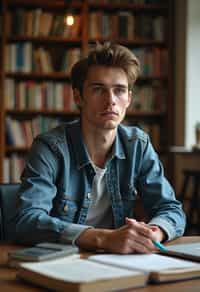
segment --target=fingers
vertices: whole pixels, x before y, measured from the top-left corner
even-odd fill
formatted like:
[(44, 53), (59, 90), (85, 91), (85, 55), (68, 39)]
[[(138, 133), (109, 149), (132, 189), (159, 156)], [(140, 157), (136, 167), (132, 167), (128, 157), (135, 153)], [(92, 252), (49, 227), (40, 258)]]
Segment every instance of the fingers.
[(135, 234), (132, 237), (134, 241), (135, 247), (135, 251), (138, 252), (143, 253), (152, 252), (156, 250), (155, 246), (153, 245), (152, 240), (154, 240), (153, 230), (151, 230), (150, 226), (143, 222), (139, 222), (134, 219), (128, 218), (126, 218), (126, 224), (132, 228), (132, 232)]
[(153, 236), (153, 231), (150, 227), (150, 226), (143, 222), (139, 222), (134, 219), (128, 218), (125, 219), (126, 224), (128, 224), (128, 225), (133, 227), (137, 232), (146, 237), (152, 240), (154, 239)]
[[(145, 240), (144, 238), (144, 242), (140, 237), (140, 240), (138, 240), (138, 236), (137, 232), (133, 229), (129, 227), (125, 226), (122, 227), (117, 230), (113, 231), (112, 238), (109, 239), (109, 247), (111, 252), (123, 254), (138, 253), (149, 253), (150, 249), (144, 244)], [(114, 242), (115, 244), (112, 243)]]

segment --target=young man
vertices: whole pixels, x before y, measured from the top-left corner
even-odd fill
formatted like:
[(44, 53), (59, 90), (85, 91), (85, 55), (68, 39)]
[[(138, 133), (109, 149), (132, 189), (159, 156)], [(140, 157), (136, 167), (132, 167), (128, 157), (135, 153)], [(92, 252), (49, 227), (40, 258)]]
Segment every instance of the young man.
[[(175, 198), (174, 191), (164, 176), (162, 166), (147, 134), (135, 127), (125, 127), (120, 124), (132, 99), (132, 88), (139, 72), (139, 63), (136, 57), (125, 47), (118, 45), (105, 44), (99, 45), (87, 56), (73, 66), (71, 76), (75, 102), (80, 109), (80, 120), (62, 125), (36, 138), (33, 143), (22, 178), (22, 182), (19, 194), (20, 198), (20, 205), (15, 218), (16, 222), (16, 239), (22, 243), (33, 243), (41, 241), (52, 241), (73, 243), (82, 248), (120, 253), (130, 253), (134, 252), (145, 253), (155, 250), (152, 240), (164, 241), (183, 235), (185, 224), (185, 218), (181, 205)], [(141, 197), (144, 207), (149, 218), (149, 222), (139, 222), (134, 219), (134, 207), (137, 194)]]

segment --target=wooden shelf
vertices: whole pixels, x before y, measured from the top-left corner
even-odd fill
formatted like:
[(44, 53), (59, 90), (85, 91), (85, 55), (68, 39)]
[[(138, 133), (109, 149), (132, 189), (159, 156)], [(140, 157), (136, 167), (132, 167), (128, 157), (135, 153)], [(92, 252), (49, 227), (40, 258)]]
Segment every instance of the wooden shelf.
[(43, 73), (34, 72), (30, 73), (17, 72), (15, 73), (6, 73), (6, 77), (20, 80), (61, 80), (65, 81), (69, 79), (69, 74), (63, 72), (59, 72)]
[[(44, 115), (63, 116), (69, 115), (72, 116), (78, 116), (79, 112), (77, 111), (59, 111), (46, 109), (40, 110), (8, 110), (7, 108), (6, 113), (6, 114), (13, 115), (21, 115), (19, 116), (28, 115), (40, 115), (38, 114)], [(128, 117), (137, 117), (135, 118), (142, 117), (163, 117), (166, 113), (167, 112), (156, 110), (158, 111), (139, 111), (133, 110), (135, 111), (128, 111), (126, 115)]]
[[(41, 44), (50, 44), (54, 43), (57, 44), (74, 45), (80, 45), (82, 41), (82, 39), (77, 37), (78, 38), (66, 38), (61, 35), (62, 36), (17, 36), (7, 37), (7, 41), (8, 43), (19, 42), (29, 42)], [(149, 39), (137, 39), (129, 40), (122, 38), (118, 39), (115, 39), (116, 43), (120, 43), (129, 46), (134, 46), (132, 45), (139, 46), (149, 46), (166, 47), (166, 43), (165, 41), (161, 41)], [(98, 41), (102, 42), (109, 41), (111, 40), (108, 38), (98, 38)], [(94, 44), (92, 43), (96, 43), (97, 39), (89, 39), (89, 43)]]
[[(65, 80), (70, 78), (69, 74), (62, 72), (53, 72), (47, 73), (33, 72), (29, 73), (19, 72), (12, 73), (8, 72), (7, 74), (6, 72), (6, 77), (9, 78), (24, 80), (39, 80), (43, 79), (52, 80)], [(140, 76), (138, 80), (137, 79), (137, 83), (139, 82), (150, 81), (154, 80), (167, 81), (168, 77), (166, 76), (158, 76), (155, 75), (151, 76)]]
[(125, 3), (121, 4), (117, 4), (113, 3), (112, 5), (108, 3), (90, 3), (89, 1), (89, 5), (90, 9), (98, 9), (110, 11), (117, 10), (123, 11), (124, 10), (130, 10), (136, 12), (153, 12), (166, 13), (166, 11), (168, 8), (169, 7), (165, 4), (160, 4), (162, 5), (156, 4), (129, 4)]
[[(38, 8), (38, 7), (42, 8), (46, 8), (54, 10), (67, 8), (69, 6), (67, 3), (67, 1), (61, 0), (30, 0), (32, 1), (28, 0), (6, 0), (9, 8), (24, 7), (31, 9), (29, 8)], [(79, 0), (73, 0), (72, 2), (74, 3), (70, 4), (70, 7), (75, 8), (81, 9), (82, 5), (83, 5), (83, 1)]]
[(62, 36), (23, 36), (13, 36), (11, 37), (7, 37), (7, 41), (8, 43), (17, 42), (29, 42), (41, 44), (52, 44), (52, 43), (56, 45), (57, 44), (68, 45), (69, 47), (69, 44), (74, 45), (81, 45), (82, 40), (80, 37), (72, 38), (66, 38)]
[(140, 118), (144, 117), (149, 118), (147, 117), (151, 118), (154, 117), (152, 118), (157, 118), (161, 117), (160, 118), (164, 116), (165, 114), (166, 116), (166, 112), (157, 110), (156, 112), (156, 110), (152, 111), (139, 111), (133, 110), (135, 111), (128, 111), (126, 115), (127, 117)]
[(60, 116), (78, 116), (79, 112), (77, 111), (59, 111), (46, 109), (40, 110), (30, 110), (26, 109), (28, 110), (6, 110), (6, 113), (10, 115), (20, 115), (21, 117), (25, 116), (30, 115), (31, 117), (37, 115)]
[(29, 148), (25, 146), (23, 147), (8, 146), (6, 146), (6, 152), (5, 150), (6, 154), (18, 153), (22, 153), (27, 152)]
[[(122, 38), (118, 39), (116, 39), (116, 43), (125, 44), (123, 45), (132, 46), (153, 46), (162, 47), (166, 47), (166, 42), (164, 41), (160, 41), (149, 39), (137, 39), (129, 40)], [(106, 38), (102, 38), (100, 37), (99, 36), (98, 41), (101, 42), (109, 41), (111, 39)], [(97, 40), (95, 39), (89, 39), (89, 43), (95, 43)]]

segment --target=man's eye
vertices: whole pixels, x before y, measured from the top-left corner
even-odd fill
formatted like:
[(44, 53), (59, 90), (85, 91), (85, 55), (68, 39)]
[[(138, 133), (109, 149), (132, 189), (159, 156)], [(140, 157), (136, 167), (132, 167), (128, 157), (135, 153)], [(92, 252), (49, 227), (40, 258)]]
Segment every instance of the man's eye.
[(117, 95), (121, 95), (126, 93), (126, 89), (125, 88), (121, 88), (119, 87), (120, 88), (115, 88), (115, 94)]
[(103, 88), (100, 86), (95, 86), (94, 88), (93, 86), (93, 91), (96, 93), (102, 93), (103, 92)]

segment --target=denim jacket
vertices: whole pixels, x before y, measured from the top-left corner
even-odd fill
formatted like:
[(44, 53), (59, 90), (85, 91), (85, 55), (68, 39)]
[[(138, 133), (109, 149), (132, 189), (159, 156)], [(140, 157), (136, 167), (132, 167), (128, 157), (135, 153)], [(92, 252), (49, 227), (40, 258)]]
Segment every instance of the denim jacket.
[[(26, 165), (21, 178), (22, 182), (19, 193), (19, 207), (16, 212), (15, 218), (16, 232), (16, 240), (25, 243), (35, 243), (40, 241), (73, 242), (83, 230), (90, 227), (85, 225), (87, 214), (92, 198), (92, 183), (95, 173), (89, 158), (83, 139), (81, 131), (81, 124), (78, 120), (60, 126), (44, 134), (39, 135), (34, 141), (28, 156)], [(147, 134), (138, 128), (119, 125), (111, 156), (106, 163), (106, 187), (113, 211), (114, 229), (125, 224), (125, 217), (134, 217), (134, 209), (136, 198), (140, 196), (145, 210), (149, 218), (149, 224), (155, 224), (161, 227), (166, 233), (169, 239), (182, 235), (185, 228), (185, 216), (180, 202), (176, 200), (174, 191), (164, 176), (163, 168), (154, 150)]]

